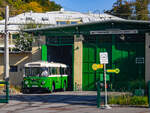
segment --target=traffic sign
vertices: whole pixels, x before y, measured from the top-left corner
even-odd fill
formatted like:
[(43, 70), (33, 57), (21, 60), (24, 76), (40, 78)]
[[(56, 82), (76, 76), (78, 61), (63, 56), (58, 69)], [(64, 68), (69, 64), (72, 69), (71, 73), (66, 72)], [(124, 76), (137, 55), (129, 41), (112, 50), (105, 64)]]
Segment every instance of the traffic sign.
[(121, 70), (117, 68), (115, 69), (107, 69), (107, 72), (110, 73), (114, 73), (118, 74), (120, 71)]
[(100, 52), (100, 64), (108, 64), (108, 53), (106, 52)]

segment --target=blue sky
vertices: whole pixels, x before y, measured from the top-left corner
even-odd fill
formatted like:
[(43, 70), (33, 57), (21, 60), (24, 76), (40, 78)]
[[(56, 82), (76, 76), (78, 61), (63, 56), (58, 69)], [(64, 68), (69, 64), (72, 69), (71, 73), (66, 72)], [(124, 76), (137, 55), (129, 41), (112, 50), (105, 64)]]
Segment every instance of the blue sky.
[(66, 10), (74, 11), (87, 12), (89, 11), (97, 13), (103, 13), (103, 10), (106, 10), (111, 9), (113, 4), (116, 0), (51, 0), (49, 1), (54, 1), (58, 4), (59, 4)]

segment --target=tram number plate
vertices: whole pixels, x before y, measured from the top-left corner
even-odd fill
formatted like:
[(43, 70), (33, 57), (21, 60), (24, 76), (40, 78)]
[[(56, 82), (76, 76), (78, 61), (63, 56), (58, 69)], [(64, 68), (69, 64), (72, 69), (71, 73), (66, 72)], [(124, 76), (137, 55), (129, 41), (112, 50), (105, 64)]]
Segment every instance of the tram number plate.
[(39, 87), (36, 85), (32, 85), (32, 87)]

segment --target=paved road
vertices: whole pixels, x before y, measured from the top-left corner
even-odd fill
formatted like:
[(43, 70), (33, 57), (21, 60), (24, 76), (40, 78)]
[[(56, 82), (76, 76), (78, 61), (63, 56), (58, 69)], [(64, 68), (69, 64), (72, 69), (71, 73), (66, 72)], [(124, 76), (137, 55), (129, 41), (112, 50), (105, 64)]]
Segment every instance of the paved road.
[(11, 95), (9, 104), (6, 104), (0, 103), (0, 113), (150, 113), (150, 109), (149, 108), (131, 107), (112, 107), (112, 109), (110, 110), (98, 109), (96, 106), (96, 92), (55, 92), (57, 93), (47, 94), (42, 94), (44, 93), (38, 94), (23, 94)]

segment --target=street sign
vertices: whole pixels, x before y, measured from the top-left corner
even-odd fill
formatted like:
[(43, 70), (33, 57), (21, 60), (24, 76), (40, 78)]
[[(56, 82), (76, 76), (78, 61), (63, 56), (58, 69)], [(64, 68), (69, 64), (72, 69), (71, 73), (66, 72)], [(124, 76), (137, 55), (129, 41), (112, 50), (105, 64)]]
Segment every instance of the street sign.
[(106, 52), (100, 52), (100, 64), (108, 64), (108, 53)]
[(103, 68), (103, 64), (93, 64), (92, 67), (92, 69), (96, 71), (98, 69), (102, 69)]
[(107, 69), (107, 72), (110, 73), (114, 73), (118, 74), (120, 71), (121, 70), (117, 68), (115, 69)]

